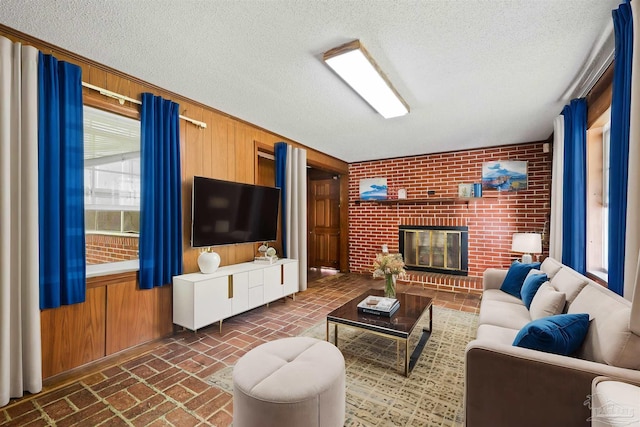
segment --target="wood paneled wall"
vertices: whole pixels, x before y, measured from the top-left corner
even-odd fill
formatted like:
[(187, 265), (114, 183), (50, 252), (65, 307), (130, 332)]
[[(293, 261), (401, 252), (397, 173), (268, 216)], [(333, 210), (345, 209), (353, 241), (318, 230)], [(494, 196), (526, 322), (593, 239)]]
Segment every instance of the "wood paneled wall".
[(161, 287), (150, 290), (140, 290), (135, 277), (130, 280), (118, 282), (106, 286), (106, 334), (105, 355), (110, 355), (158, 337), (166, 336), (172, 334), (172, 290), (171, 286)]
[(106, 287), (100, 287), (86, 290), (86, 302), (53, 309), (49, 309), (41, 311), (41, 322), (43, 373), (43, 377), (47, 378), (93, 361), (105, 356), (106, 299)]
[[(182, 163), (183, 201), (183, 239), (185, 272), (197, 271), (198, 250), (190, 247), (192, 179), (195, 175), (248, 183), (257, 183), (256, 160), (257, 146), (272, 147), (277, 141), (284, 141), (295, 146), (304, 147), (299, 143), (261, 128), (210, 107), (158, 87), (7, 27), (0, 25), (0, 35), (35, 47), (58, 58), (78, 65), (82, 68), (83, 81), (140, 100), (142, 92), (150, 92), (179, 103), (181, 114), (207, 123), (207, 129), (202, 129), (186, 121), (181, 121), (180, 128)], [(44, 369), (46, 378), (135, 345), (171, 334), (171, 287), (139, 291), (136, 280), (130, 277), (88, 290), (86, 303), (41, 312)], [(84, 88), (85, 103), (134, 118), (139, 118), (139, 106), (128, 102), (121, 106), (117, 100), (106, 97)], [(256, 252), (253, 243), (216, 248), (223, 265), (251, 260)], [(347, 175), (349, 166), (342, 161), (304, 146), (307, 150), (308, 162), (319, 168)], [(348, 211), (345, 202), (343, 214), (346, 222)]]

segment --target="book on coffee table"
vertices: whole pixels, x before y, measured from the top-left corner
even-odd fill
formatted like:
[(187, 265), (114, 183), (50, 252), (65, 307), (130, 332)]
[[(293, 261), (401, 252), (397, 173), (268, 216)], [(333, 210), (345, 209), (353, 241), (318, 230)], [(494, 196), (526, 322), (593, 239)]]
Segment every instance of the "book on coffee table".
[(357, 305), (359, 311), (365, 313), (383, 316), (390, 317), (399, 309), (400, 305), (399, 301), (394, 298), (389, 298), (378, 296), (369, 296)]

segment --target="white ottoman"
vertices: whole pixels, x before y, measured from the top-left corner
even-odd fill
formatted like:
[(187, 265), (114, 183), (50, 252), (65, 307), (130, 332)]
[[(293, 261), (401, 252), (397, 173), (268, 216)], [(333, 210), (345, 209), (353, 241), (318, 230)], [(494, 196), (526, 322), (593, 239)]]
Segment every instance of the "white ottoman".
[(346, 398), (345, 391), (345, 363), (341, 352), (333, 345), (325, 341), (306, 337), (295, 337), (277, 340), (263, 344), (250, 351), (238, 360), (233, 371), (233, 427), (316, 427), (334, 427), (343, 426), (344, 422)]
[(591, 410), (592, 412), (591, 422), (592, 427), (635, 426), (640, 426), (640, 388), (636, 385), (627, 383), (607, 377), (601, 376), (595, 378), (592, 383)]

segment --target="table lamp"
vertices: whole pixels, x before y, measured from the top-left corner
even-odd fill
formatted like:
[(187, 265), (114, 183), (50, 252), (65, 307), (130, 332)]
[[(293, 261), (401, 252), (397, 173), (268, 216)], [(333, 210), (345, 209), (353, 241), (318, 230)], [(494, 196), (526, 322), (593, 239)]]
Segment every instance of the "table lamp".
[(533, 261), (531, 253), (535, 253), (537, 254), (542, 252), (541, 234), (537, 233), (514, 233), (512, 241), (512, 252), (518, 252), (523, 253), (522, 258), (522, 262), (527, 264)]

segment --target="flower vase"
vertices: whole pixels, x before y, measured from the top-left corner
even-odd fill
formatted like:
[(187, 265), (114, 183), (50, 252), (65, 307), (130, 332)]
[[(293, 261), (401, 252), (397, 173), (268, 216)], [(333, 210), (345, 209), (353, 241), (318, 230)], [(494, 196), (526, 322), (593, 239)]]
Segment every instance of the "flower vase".
[(390, 298), (395, 298), (396, 296), (396, 282), (397, 276), (392, 274), (386, 274), (385, 277), (385, 297)]

